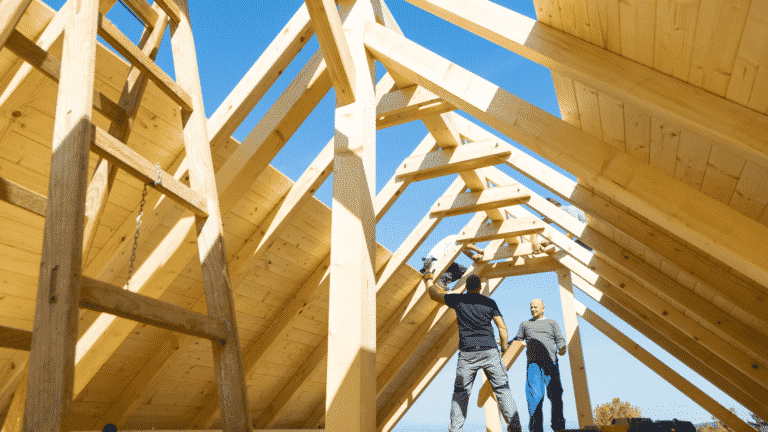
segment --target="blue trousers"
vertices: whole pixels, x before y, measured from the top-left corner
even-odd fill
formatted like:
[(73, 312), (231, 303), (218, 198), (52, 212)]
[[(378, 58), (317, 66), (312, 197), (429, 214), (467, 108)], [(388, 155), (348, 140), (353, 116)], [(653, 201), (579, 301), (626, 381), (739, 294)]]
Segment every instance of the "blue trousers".
[(529, 432), (543, 432), (543, 417), (542, 408), (545, 391), (552, 405), (551, 420), (551, 426), (554, 431), (558, 431), (565, 428), (565, 422), (563, 413), (562, 388), (558, 366), (555, 364), (549, 364), (542, 366), (536, 363), (528, 363), (527, 368), (526, 394), (530, 418), (529, 427)]
[(450, 432), (462, 432), (466, 416), (470, 393), (478, 370), (483, 369), (496, 396), (501, 414), (508, 426), (508, 432), (522, 432), (518, 412), (510, 390), (506, 371), (502, 363), (499, 351), (495, 349), (473, 352), (460, 351), (458, 359), (456, 377), (450, 415), (451, 422)]

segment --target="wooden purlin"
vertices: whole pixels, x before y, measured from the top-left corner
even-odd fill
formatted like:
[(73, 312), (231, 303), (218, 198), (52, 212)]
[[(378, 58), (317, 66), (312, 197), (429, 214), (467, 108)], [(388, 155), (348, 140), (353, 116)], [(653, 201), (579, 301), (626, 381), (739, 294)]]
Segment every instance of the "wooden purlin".
[(4, 47), (6, 42), (11, 35), (32, 1), (33, 0), (10, 0), (0, 4), (0, 50)]

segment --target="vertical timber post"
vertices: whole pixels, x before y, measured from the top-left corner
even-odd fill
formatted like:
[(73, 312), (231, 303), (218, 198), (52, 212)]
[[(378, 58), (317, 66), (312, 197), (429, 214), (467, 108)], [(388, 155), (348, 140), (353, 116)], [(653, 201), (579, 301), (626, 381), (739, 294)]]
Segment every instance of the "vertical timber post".
[(234, 301), (226, 257), (222, 223), (207, 128), (194, 43), (187, 0), (163, 0), (167, 3), (175, 2), (181, 11), (179, 22), (171, 22), (171, 39), (177, 83), (191, 96), (193, 112), (182, 112), (183, 136), (189, 165), (190, 187), (205, 197), (208, 211), (208, 218), (196, 217), (197, 239), (206, 299), (208, 316), (221, 322), (227, 334), (225, 343), (211, 341), (214, 364), (214, 371), (224, 432), (250, 431), (252, 426), (248, 410), (248, 401), (239, 335), (236, 322)]
[[(485, 414), (486, 426), (486, 432), (502, 432), (501, 425), (501, 419), (499, 411), (498, 403), (496, 399), (495, 394), (493, 394), (487, 398), (483, 406)], [(484, 385), (485, 380), (484, 378), (483, 383)]]
[(54, 124), (51, 165), (41, 262), (29, 365), (23, 431), (61, 431), (67, 428), (72, 407), (75, 361), (75, 349), (78, 336), (79, 302), (82, 265), (82, 245), (90, 143), (93, 131), (92, 120), (98, 9), (98, 0), (79, 0), (71, 14), (64, 33), (61, 70)]
[(374, 200), (376, 192), (375, 181), (375, 68), (363, 45), (363, 25), (365, 19), (374, 20), (373, 11), (370, 0), (340, 0), (339, 13), (345, 22), (343, 27), (355, 69), (356, 102), (344, 106), (336, 108), (335, 117), (334, 168), (332, 216), (331, 264), (329, 302), (329, 326), (326, 401), (326, 429), (330, 431), (349, 431), (376, 432), (376, 340), (375, 221)]
[(591, 403), (589, 393), (582, 349), (577, 315), (574, 304), (574, 296), (570, 269), (562, 267), (557, 271), (562, 308), (565, 327), (565, 335), (574, 388), (579, 425), (582, 429), (590, 425), (595, 425), (591, 410)]

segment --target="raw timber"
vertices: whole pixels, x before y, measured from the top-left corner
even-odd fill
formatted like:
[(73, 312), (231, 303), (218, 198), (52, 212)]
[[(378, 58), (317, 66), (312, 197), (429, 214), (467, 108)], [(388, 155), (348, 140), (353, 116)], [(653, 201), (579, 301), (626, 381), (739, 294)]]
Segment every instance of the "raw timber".
[[(470, 243), (490, 242), (468, 272), (484, 278), (484, 295), (492, 295), (509, 276), (556, 272), (580, 427), (594, 424), (579, 326), (593, 326), (736, 432), (752, 432), (748, 424), (573, 297), (578, 289), (728, 395), (764, 419), (768, 413), (768, 0), (706, 1), (532, 0), (538, 19), (529, 18), (488, 0), (405, 0), (415, 6), (549, 69), (562, 116), (558, 118), (407, 38), (384, 0), (306, 0), (209, 119), (205, 115), (188, 0), (124, 0), (145, 28), (137, 46), (106, 17), (116, 0), (69, 0), (56, 12), (40, 0), (0, 1), (0, 425), (3, 431), (93, 431), (113, 422), (120, 430), (329, 430), (390, 432), (459, 348), (455, 314), (431, 300), (420, 273), (407, 263), (444, 218), (471, 214), (456, 243), (432, 265), (440, 275)], [(295, 182), (269, 164), (332, 88), (336, 97), (334, 124), (327, 124), (327, 143)], [(418, 199), (434, 203), (394, 252), (376, 242), (376, 225), (411, 184), (448, 176), (454, 180), (447, 189)], [(428, 133), (392, 173), (390, 180), (376, 193), (376, 130), (421, 121)], [(313, 36), (319, 46), (242, 142), (231, 137)], [(585, 224), (514, 179), (526, 177), (586, 213)], [(499, 413), (488, 382), (482, 384), (477, 404), (484, 407), (489, 430), (499, 430)], [(172, 46), (175, 79), (154, 62), (161, 43)], [(313, 196), (333, 173), (333, 205), (329, 207)], [(517, 342), (502, 358), (509, 369), (525, 347)], [(522, 146), (573, 175), (575, 181), (521, 150)], [(376, 83), (374, 60), (388, 71)], [(139, 215), (142, 236), (133, 244)]]

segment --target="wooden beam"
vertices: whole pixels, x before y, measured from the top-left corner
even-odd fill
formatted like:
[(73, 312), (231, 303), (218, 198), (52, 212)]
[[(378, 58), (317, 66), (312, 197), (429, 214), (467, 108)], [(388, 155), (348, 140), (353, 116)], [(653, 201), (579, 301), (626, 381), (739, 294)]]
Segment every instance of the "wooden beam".
[(355, 65), (345, 33), (342, 27), (342, 22), (333, 0), (305, 0), (306, 5), (323, 55), (327, 62), (333, 84), (336, 91), (337, 107), (341, 107), (356, 102), (356, 83), (357, 75)]
[(377, 106), (377, 129), (382, 129), (406, 123), (412, 121), (447, 112), (453, 111), (455, 108), (422, 87), (416, 86), (411, 86), (404, 89), (392, 91), (383, 95), (380, 100)]
[[(526, 345), (525, 345), (524, 341), (512, 341), (507, 350), (503, 354), (502, 361), (507, 371), (508, 371), (523, 351)], [(490, 384), (484, 376), (483, 383), (479, 391), (477, 406), (482, 407), (493, 394)]]
[[(702, 253), (681, 242), (676, 238), (628, 212), (581, 186), (559, 172), (521, 151), (513, 149), (513, 155), (507, 160), (510, 166), (572, 204), (585, 211), (587, 215), (605, 221), (656, 252), (691, 274), (695, 278), (711, 286), (733, 303), (753, 315), (768, 323), (768, 315), (760, 299), (763, 288), (756, 283), (734, 272), (727, 266), (717, 261), (702, 259)], [(555, 207), (536, 195), (532, 195), (531, 206), (577, 237), (587, 234), (583, 224), (561, 211), (554, 211)], [(462, 117), (454, 114), (454, 119), (466, 136), (473, 140), (501, 139)], [(489, 168), (488, 173), (501, 172)]]
[(425, 87), (461, 109), (580, 178), (585, 184), (604, 194), (715, 257), (763, 285), (768, 286), (768, 256), (752, 253), (757, 248), (768, 248), (768, 228), (677, 180), (555, 117), (464, 69), (377, 24), (369, 22), (366, 26), (365, 43), (371, 53), (388, 68)]
[(526, 58), (602, 92), (619, 98), (633, 105), (653, 112), (655, 116), (665, 117), (691, 131), (714, 140), (735, 154), (761, 165), (768, 163), (768, 146), (764, 138), (768, 135), (768, 116), (682, 81), (684, 77), (668, 75), (532, 19), (487, 0), (406, 0), (411, 3)]
[(556, 248), (552, 245), (539, 251), (534, 250), (534, 246), (533, 243), (527, 242), (525, 243), (511, 244), (492, 249), (487, 247), (484, 250), (484, 254), (480, 261), (481, 262), (487, 262), (504, 259), (528, 256), (539, 253), (545, 253), (550, 254), (554, 252)]
[(4, 47), (6, 42), (23, 16), (31, 2), (31, 0), (9, 0), (0, 4), (0, 50)]
[(419, 181), (447, 175), (454, 174), (479, 168), (503, 163), (511, 153), (508, 147), (492, 141), (485, 141), (461, 146), (453, 150), (439, 150), (420, 155), (412, 156), (406, 159), (396, 170), (396, 176), (401, 179), (407, 179), (411, 181)]
[(182, 16), (186, 11), (187, 7), (182, 8), (177, 5), (175, 0), (155, 0), (155, 1), (175, 23), (180, 23)]
[(534, 217), (509, 219), (503, 222), (494, 222), (485, 224), (474, 230), (463, 230), (458, 234), (457, 243), (475, 243), (498, 239), (523, 236), (531, 234), (538, 234), (544, 232), (546, 225), (541, 219)]
[(493, 278), (514, 276), (548, 272), (553, 271), (557, 271), (560, 265), (556, 260), (544, 254), (527, 258), (518, 257), (502, 262), (487, 265), (481, 274), (481, 277)]
[[(60, 61), (19, 32), (14, 30), (8, 39), (6, 44), (6, 48), (37, 69), (49, 78), (58, 83), (59, 81), (61, 65)], [(94, 108), (113, 122), (121, 123), (125, 118), (125, 110), (106, 96), (97, 90), (93, 89), (93, 98)]]
[(20, 382), (13, 396), (9, 410), (2, 427), (2, 432), (21, 432), (28, 430), (25, 426), (25, 415), (26, 407), (31, 401), (32, 405), (36, 402), (28, 400), (27, 395), (30, 385), (28, 384), (29, 378), (29, 363), (23, 367), (19, 380)]
[(40, 216), (44, 217), (47, 205), (47, 198), (25, 187), (6, 179), (0, 178), (0, 200), (4, 201), (24, 209)]
[(586, 321), (610, 339), (677, 389), (721, 421), (738, 432), (754, 432), (754, 429), (729, 410), (724, 407), (657, 358), (592, 311), (576, 300), (574, 300), (575, 311)]
[[(345, 38), (351, 55), (347, 61), (355, 66), (343, 69), (354, 79), (347, 79), (345, 84), (354, 87), (354, 95), (349, 91), (343, 98), (337, 86), (337, 106), (335, 116), (334, 167), (331, 248), (331, 266), (329, 296), (328, 349), (326, 388), (326, 428), (332, 430), (354, 430), (364, 432), (374, 432), (376, 428), (376, 389), (369, 384), (376, 379), (376, 326), (371, 323), (376, 315), (375, 244), (375, 217), (374, 200), (376, 196), (375, 153), (375, 118), (368, 114), (376, 111), (373, 64), (363, 44), (363, 27), (366, 20), (375, 18), (369, 1), (340, 3), (340, 14), (348, 15), (339, 38)], [(330, 0), (323, 0), (324, 9), (333, 8)], [(335, 9), (326, 13), (334, 16)], [(337, 46), (339, 37), (335, 37)]]
[(227, 141), (236, 130), (294, 58), (312, 36), (314, 32), (306, 6), (303, 4), (298, 10), (220, 105), (209, 119), (207, 125), (211, 147), (215, 148)]
[(557, 272), (559, 289), (565, 328), (565, 336), (574, 389), (575, 399), (579, 424), (579, 428), (584, 429), (588, 426), (594, 425), (594, 421), (588, 385), (577, 315), (574, 307), (575, 303), (570, 270), (561, 267)]
[(32, 332), (4, 326), (0, 326), (0, 347), (21, 350), (29, 351), (31, 346)]
[[(78, 4), (78, 13), (71, 16), (64, 36), (60, 85), (57, 100), (53, 135), (51, 167), (40, 270), (29, 366), (29, 375), (22, 427), (26, 430), (66, 430), (72, 415), (72, 393), (74, 378), (81, 274), (82, 270), (82, 247), (89, 152), (92, 132), (93, 92), (95, 73), (98, 0), (86, 0)], [(69, 167), (65, 171), (56, 167)]]
[(742, 388), (746, 382), (753, 381), (740, 374), (718, 357), (637, 301), (628, 296), (604, 279), (598, 278), (593, 282), (585, 280), (575, 272), (580, 268), (567, 261), (562, 264), (573, 271), (572, 278), (574, 285), (583, 291), (665, 350), (747, 408), (761, 416), (768, 413), (768, 408), (759, 400), (765, 400), (764, 391), (747, 390)]
[(166, 328), (181, 333), (222, 343), (227, 337), (225, 327), (221, 322), (204, 315), (171, 304), (138, 294), (122, 288), (88, 278), (83, 276), (81, 290), (80, 307), (98, 312), (107, 313), (162, 328)]
[(530, 199), (530, 195), (524, 187), (514, 186), (497, 187), (484, 190), (480, 192), (466, 192), (461, 194), (444, 196), (435, 203), (430, 210), (430, 214), (434, 217), (438, 216), (452, 216), (516, 205), (526, 203)]
[(181, 106), (183, 112), (190, 112), (192, 109), (192, 98), (183, 88), (172, 79), (150, 58), (135, 45), (115, 26), (105, 16), (99, 15), (99, 35), (106, 41), (119, 53), (131, 62), (131, 64), (138, 68), (172, 100)]
[(224, 325), (226, 336), (225, 345), (211, 340), (215, 377), (222, 415), (223, 430), (229, 432), (250, 430), (251, 424), (239, 336), (235, 314), (234, 300), (230, 281), (224, 242), (224, 233), (218, 199), (217, 182), (211, 156), (204, 106), (187, 0), (172, 0), (183, 13), (175, 26), (171, 26), (171, 40), (176, 79), (181, 90), (190, 96), (192, 112), (182, 113), (183, 135), (189, 168), (189, 180), (191, 189), (204, 196), (207, 202), (208, 218), (196, 216), (197, 244), (208, 316)]
[(204, 218), (208, 217), (208, 206), (204, 197), (169, 174), (156, 166), (132, 149), (118, 140), (102, 129), (94, 125), (91, 144), (91, 149), (97, 154), (138, 179), (144, 183), (150, 183), (162, 193), (168, 196), (181, 206), (191, 211), (198, 216)]

